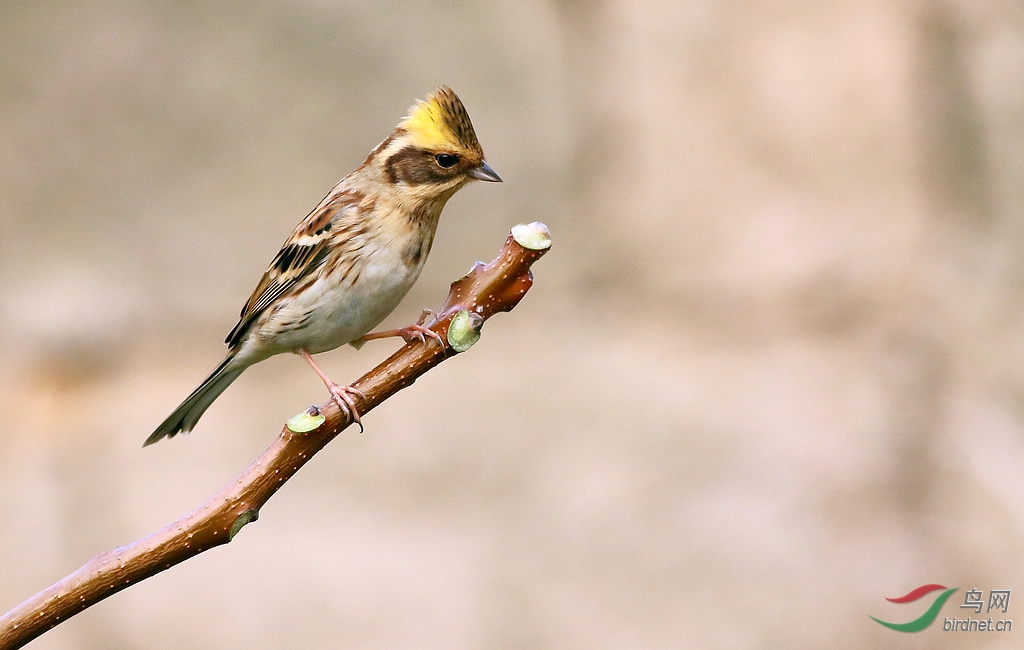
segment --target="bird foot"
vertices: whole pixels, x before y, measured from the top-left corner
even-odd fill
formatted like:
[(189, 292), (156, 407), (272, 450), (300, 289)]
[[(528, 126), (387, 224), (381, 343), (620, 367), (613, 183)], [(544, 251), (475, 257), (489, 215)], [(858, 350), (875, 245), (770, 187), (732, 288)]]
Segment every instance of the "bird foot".
[(414, 324), (394, 331), (396, 335), (400, 336), (407, 342), (411, 342), (414, 340), (418, 340), (423, 343), (426, 343), (426, 336), (436, 340), (443, 346), (443, 340), (441, 335), (426, 327), (420, 324)]
[(359, 425), (361, 434), (364, 430), (356, 405), (355, 398), (366, 400), (365, 394), (351, 386), (342, 386), (330, 379), (317, 365), (307, 350), (301, 350), (297, 353), (303, 357), (324, 383), (335, 402), (343, 412), (348, 415), (351, 421)]
[(445, 351), (444, 341), (440, 334), (423, 325), (428, 315), (437, 317), (431, 310), (424, 310), (424, 311), (417, 323), (401, 328), (369, 333), (358, 339), (352, 344), (360, 346), (367, 341), (372, 340), (393, 337), (402, 337), (408, 344), (416, 340), (425, 344), (427, 337), (431, 338), (437, 341), (441, 347), (443, 352)]
[(366, 400), (365, 394), (358, 390), (350, 386), (344, 386), (331, 382), (327, 386), (329, 392), (335, 402), (343, 412), (347, 414), (353, 422), (357, 424), (360, 429), (360, 434), (365, 430), (361, 422), (360, 415), (355, 402), (356, 398)]

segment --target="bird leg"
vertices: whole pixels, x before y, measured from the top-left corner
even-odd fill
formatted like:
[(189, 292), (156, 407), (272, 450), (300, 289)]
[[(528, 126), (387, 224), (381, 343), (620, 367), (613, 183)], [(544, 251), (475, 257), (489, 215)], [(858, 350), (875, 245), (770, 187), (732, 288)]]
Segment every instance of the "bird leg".
[(426, 337), (432, 338), (438, 341), (444, 351), (444, 343), (441, 335), (428, 328), (423, 325), (429, 315), (436, 318), (436, 314), (431, 310), (425, 309), (416, 323), (402, 328), (369, 333), (358, 339), (352, 343), (357, 348), (367, 341), (372, 340), (400, 336), (408, 343), (418, 339), (421, 343), (426, 343)]
[(350, 386), (343, 386), (336, 383), (327, 376), (317, 365), (307, 350), (301, 350), (297, 353), (308, 363), (324, 383), (335, 402), (343, 412), (349, 415), (352, 421), (359, 425), (361, 434), (364, 430), (354, 399), (357, 397), (365, 400), (366, 396), (360, 391)]
[(401, 328), (376, 332), (364, 335), (360, 340), (362, 342), (378, 339), (401, 336), (407, 343), (417, 339), (425, 344), (427, 335), (436, 340), (443, 345), (443, 340), (439, 334), (419, 324), (414, 324)]

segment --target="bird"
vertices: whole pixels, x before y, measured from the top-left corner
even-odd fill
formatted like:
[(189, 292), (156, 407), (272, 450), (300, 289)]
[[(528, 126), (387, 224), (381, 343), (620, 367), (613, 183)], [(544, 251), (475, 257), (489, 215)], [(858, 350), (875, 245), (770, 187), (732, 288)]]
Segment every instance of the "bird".
[(318, 375), (339, 407), (362, 426), (354, 398), (363, 397), (357, 389), (336, 384), (316, 365), (312, 355), (375, 338), (398, 336), (428, 344), (427, 337), (440, 338), (420, 323), (400, 329), (371, 333), (399, 304), (421, 273), (434, 239), (439, 218), (447, 201), (471, 180), (502, 182), (486, 161), (467, 109), (449, 86), (441, 86), (413, 105), (395, 128), (356, 169), (342, 179), (295, 228), (269, 266), (242, 309), (237, 323), (227, 336), (228, 355), (190, 395), (155, 429), (142, 446), (191, 431), (206, 410), (247, 368), (274, 355), (293, 352), (303, 357)]

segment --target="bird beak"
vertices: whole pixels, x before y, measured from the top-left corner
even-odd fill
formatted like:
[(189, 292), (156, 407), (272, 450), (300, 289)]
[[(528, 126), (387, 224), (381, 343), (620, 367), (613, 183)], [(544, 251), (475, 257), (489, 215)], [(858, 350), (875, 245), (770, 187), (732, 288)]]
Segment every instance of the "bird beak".
[(469, 172), (469, 176), (475, 179), (492, 182), (502, 182), (502, 180), (494, 170), (483, 160), (480, 165)]

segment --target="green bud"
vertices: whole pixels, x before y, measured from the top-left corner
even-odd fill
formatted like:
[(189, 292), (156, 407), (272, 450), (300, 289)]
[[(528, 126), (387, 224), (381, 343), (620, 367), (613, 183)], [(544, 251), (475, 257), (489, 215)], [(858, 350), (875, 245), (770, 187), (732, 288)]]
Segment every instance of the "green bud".
[(465, 310), (461, 310), (453, 317), (448, 329), (447, 337), (450, 345), (457, 352), (464, 352), (479, 340), (484, 318), (478, 314)]
[(550, 232), (547, 226), (540, 222), (535, 222), (528, 224), (521, 224), (514, 226), (511, 230), (512, 235), (516, 242), (525, 248), (532, 250), (547, 250), (551, 245), (551, 239)]
[(325, 417), (316, 406), (311, 406), (308, 410), (293, 417), (287, 421), (286, 425), (289, 430), (295, 433), (307, 433), (316, 429), (325, 421)]
[(249, 509), (240, 514), (233, 523), (228, 533), (228, 540), (231, 541), (236, 534), (247, 524), (251, 522), (255, 522), (258, 518), (258, 509)]

